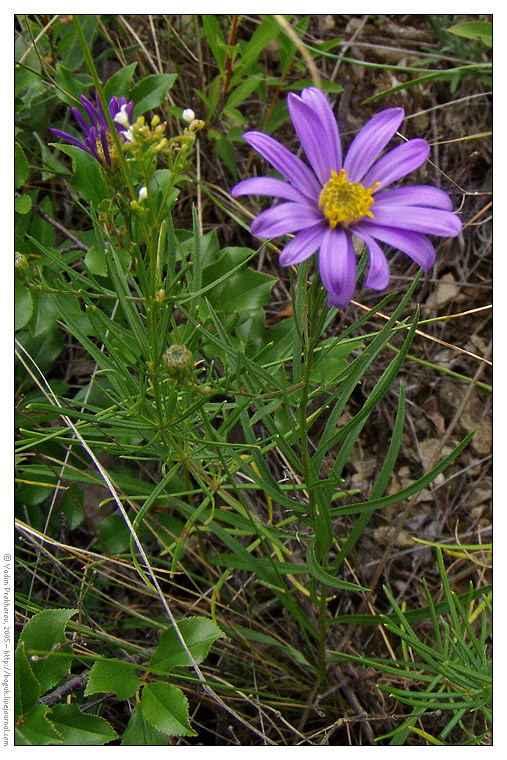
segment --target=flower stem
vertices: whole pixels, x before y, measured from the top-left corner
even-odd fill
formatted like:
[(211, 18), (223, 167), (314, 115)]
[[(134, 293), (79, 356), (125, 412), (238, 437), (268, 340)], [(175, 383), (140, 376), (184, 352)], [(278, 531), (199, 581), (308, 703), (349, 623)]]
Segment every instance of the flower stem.
[[(322, 530), (320, 530), (318, 508), (315, 496), (316, 475), (312, 471), (308, 437), (308, 408), (310, 384), (310, 377), (313, 365), (314, 350), (318, 339), (318, 321), (320, 283), (318, 275), (314, 273), (311, 286), (307, 288), (308, 266), (302, 266), (299, 271), (298, 286), (304, 288), (302, 304), (303, 362), (302, 387), (298, 410), (302, 471), (308, 497), (309, 511), (312, 519), (314, 532), (319, 542), (322, 566), (326, 569), (328, 564), (327, 557), (328, 546)], [(326, 630), (326, 611), (327, 586), (322, 584), (319, 601), (319, 630), (318, 653), (321, 682), (326, 683), (326, 650), (325, 646)]]

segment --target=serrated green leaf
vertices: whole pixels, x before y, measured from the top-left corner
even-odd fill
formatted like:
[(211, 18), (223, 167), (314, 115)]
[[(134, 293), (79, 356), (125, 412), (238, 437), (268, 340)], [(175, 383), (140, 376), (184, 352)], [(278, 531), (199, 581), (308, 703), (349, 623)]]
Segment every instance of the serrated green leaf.
[(24, 642), (26, 656), (29, 661), (35, 676), (40, 683), (42, 693), (56, 685), (66, 674), (73, 655), (70, 646), (60, 646), (66, 642), (65, 629), (70, 618), (77, 613), (77, 609), (56, 609), (52, 610), (46, 610), (36, 614), (28, 621), (20, 635), (19, 643)]
[(36, 704), (39, 697), (42, 692), (40, 684), (35, 675), (26, 654), (24, 642), (20, 641), (15, 652), (15, 689), (14, 693), (15, 701), (15, 720), (17, 721), (23, 716), (27, 714), (30, 710)]
[(31, 292), (16, 279), (15, 284), (15, 330), (20, 330), (28, 323), (32, 315), (33, 307), (33, 302)]
[(180, 689), (172, 685), (164, 683), (151, 683), (144, 688), (140, 704), (145, 719), (154, 728), (170, 736), (197, 736), (196, 732), (192, 729), (189, 723), (189, 711), (187, 698)]
[(168, 742), (167, 735), (159, 731), (148, 723), (143, 714), (140, 704), (137, 704), (132, 713), (122, 738), (121, 743), (122, 746), (167, 746)]
[(100, 167), (99, 163), (95, 158), (76, 146), (67, 144), (55, 143), (56, 147), (64, 153), (70, 156), (72, 160), (73, 171), (72, 176), (72, 183), (82, 198), (97, 207), (108, 195), (108, 191), (100, 172)]
[(30, 196), (26, 194), (23, 194), (15, 198), (15, 212), (22, 214), (27, 214), (31, 210), (32, 204), (32, 200)]
[(119, 98), (125, 95), (130, 100), (129, 91), (129, 84), (137, 66), (137, 61), (131, 64), (122, 68), (110, 77), (104, 86), (104, 94), (107, 101), (109, 102), (110, 98), (115, 95)]
[(104, 658), (96, 662), (92, 667), (85, 692), (85, 696), (99, 692), (114, 693), (121, 700), (127, 699), (135, 694), (139, 689), (142, 682), (136, 674), (135, 669), (133, 664), (116, 659), (112, 659)]
[(63, 738), (51, 721), (48, 718), (49, 707), (42, 705), (35, 705), (24, 718), (23, 722), (16, 726), (15, 731), (15, 745), (20, 746), (36, 746), (59, 745), (64, 743)]
[(55, 174), (64, 176), (69, 174), (68, 169), (58, 159), (55, 152), (51, 151), (46, 142), (42, 140), (40, 136), (35, 131), (34, 136), (38, 142), (41, 153), (42, 169), (42, 179), (44, 182), (50, 179), (52, 179)]
[[(198, 665), (206, 658), (213, 642), (219, 638), (225, 638), (225, 635), (214, 622), (206, 618), (197, 616), (184, 619), (178, 623), (178, 627), (188, 648)], [(169, 673), (175, 666), (192, 666), (179, 641), (173, 628), (169, 628), (160, 635), (159, 643), (150, 661), (150, 666), (159, 672)]]
[(118, 734), (104, 718), (82, 712), (75, 703), (58, 705), (51, 709), (49, 717), (55, 728), (62, 736), (66, 745), (79, 746), (100, 746), (117, 738)]
[(15, 147), (15, 188), (17, 189), (23, 185), (24, 185), (28, 177), (29, 171), (29, 165), (24, 152), (20, 145), (16, 142)]
[(134, 103), (133, 120), (148, 111), (159, 107), (176, 80), (178, 74), (154, 74), (146, 77), (137, 84), (132, 91), (130, 96)]
[(348, 365), (347, 358), (352, 351), (357, 349), (362, 345), (360, 341), (355, 342), (349, 341), (341, 343), (334, 339), (330, 339), (322, 342), (319, 347), (319, 351), (315, 353), (314, 365), (310, 374), (310, 378), (312, 382), (327, 385), (331, 384)]
[(88, 85), (75, 75), (75, 73), (59, 62), (56, 68), (55, 81), (59, 88), (59, 98), (68, 105), (75, 107), (77, 102), (79, 102), (79, 96), (84, 93)]

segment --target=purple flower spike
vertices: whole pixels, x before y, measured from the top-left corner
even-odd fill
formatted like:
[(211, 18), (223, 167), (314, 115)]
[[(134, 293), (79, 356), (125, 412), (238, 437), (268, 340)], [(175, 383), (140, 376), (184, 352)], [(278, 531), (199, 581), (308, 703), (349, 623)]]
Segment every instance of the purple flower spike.
[(422, 185), (388, 188), (394, 183), (419, 168), (428, 157), (430, 149), (426, 141), (419, 138), (410, 140), (379, 157), (399, 128), (404, 116), (403, 108), (387, 108), (371, 118), (355, 137), (342, 162), (341, 140), (335, 117), (325, 96), (320, 90), (312, 87), (303, 90), (300, 96), (291, 93), (288, 97), (289, 114), (310, 167), (271, 137), (255, 131), (244, 133), (243, 138), (284, 177), (285, 181), (271, 177), (256, 177), (240, 181), (231, 191), (231, 196), (256, 195), (279, 198), (284, 202), (262, 211), (252, 222), (251, 233), (258, 237), (267, 238), (296, 233), (280, 254), (280, 265), (289, 266), (302, 262), (318, 251), (318, 264), (322, 281), (329, 294), (328, 305), (344, 308), (351, 302), (356, 283), (356, 258), (352, 241), (353, 234), (369, 248), (369, 266), (365, 286), (380, 291), (388, 286), (390, 277), (388, 261), (378, 241), (399, 249), (426, 271), (435, 263), (435, 250), (427, 235), (453, 237), (461, 233), (462, 221), (452, 210), (451, 198), (437, 187)]
[[(84, 111), (88, 119), (88, 122), (76, 108), (70, 108), (71, 112), (79, 125), (84, 136), (84, 140), (80, 140), (68, 133), (51, 127), (50, 132), (61, 137), (67, 142), (78, 147), (94, 157), (102, 164), (110, 166), (116, 157), (116, 150), (105, 115), (99, 100), (97, 93), (95, 93), (96, 106), (87, 98), (82, 95), (80, 97)], [(134, 105), (132, 101), (127, 102), (125, 95), (119, 99), (114, 95), (109, 102), (109, 109), (111, 117), (118, 133), (125, 143), (128, 139), (128, 131), (132, 118)]]

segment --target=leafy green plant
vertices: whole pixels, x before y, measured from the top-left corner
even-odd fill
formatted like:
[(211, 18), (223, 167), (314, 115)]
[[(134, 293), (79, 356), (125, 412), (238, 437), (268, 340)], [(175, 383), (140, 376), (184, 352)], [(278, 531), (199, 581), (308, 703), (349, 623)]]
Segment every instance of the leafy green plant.
[[(401, 704), (411, 706), (413, 714), (392, 732), (378, 739), (391, 738), (391, 745), (403, 745), (412, 733), (417, 733), (433, 745), (445, 745), (450, 737), (450, 745), (455, 745), (453, 730), (461, 729), (465, 737), (462, 745), (478, 745), (487, 740), (492, 720), (492, 665), (488, 652), (491, 634), (491, 596), (485, 588), (478, 597), (479, 604), (475, 604), (473, 589), (461, 600), (450, 588), (443, 559), (442, 547), (436, 545), (437, 559), (444, 602), (440, 603), (438, 611), (426, 583), (424, 589), (428, 605), (425, 610), (408, 612), (399, 606), (388, 589), (383, 588), (394, 613), (381, 616), (379, 623), (400, 642), (403, 657), (389, 662), (382, 658), (360, 657), (338, 652), (333, 653), (337, 661), (348, 661), (371, 667), (387, 676), (392, 683), (379, 683), (378, 688)], [(425, 713), (445, 715), (445, 725), (436, 736), (416, 727), (416, 723), (424, 718)], [(470, 732), (465, 719), (474, 714), (482, 716), (486, 729), (485, 733)], [(416, 615), (419, 620), (427, 620), (431, 625), (431, 634), (418, 634), (411, 621)], [(402, 688), (392, 685), (401, 681), (408, 684)]]
[[(118, 734), (105, 718), (95, 713), (88, 697), (97, 694), (113, 695), (120, 702), (135, 698), (135, 704), (121, 740), (121, 745), (166, 745), (170, 736), (196, 736), (189, 722), (188, 701), (182, 690), (167, 681), (177, 668), (199, 664), (206, 658), (213, 642), (225, 635), (213, 622), (202, 617), (190, 617), (178, 623), (178, 629), (194, 661), (190, 661), (173, 629), (167, 629), (160, 634), (158, 645), (147, 662), (143, 663), (92, 655), (92, 646), (87, 656), (77, 652), (74, 638), (67, 638), (66, 629), (78, 609), (53, 609), (36, 613), (25, 625), (20, 635), (15, 654), (16, 682), (16, 703), (15, 707), (16, 745), (102, 745), (118, 739)], [(84, 674), (76, 674), (76, 668), (92, 660), (94, 664)], [(75, 701), (57, 704), (66, 695), (73, 693)]]
[[(254, 244), (247, 229), (246, 208), (228, 194), (233, 180), (262, 170), (240, 138), (245, 129), (282, 130), (288, 115), (283, 93), (312, 84), (305, 54), (316, 61), (325, 91), (336, 95), (359, 66), (366, 83), (342, 99), (344, 123), (358, 104), (402, 93), (404, 98), (462, 71), (477, 74), (487, 70), (481, 58), (466, 68), (419, 45), (417, 64), (344, 57), (344, 36), (322, 31), (315, 17), (217, 15), (188, 16), (18, 17), (16, 85), (16, 446), (17, 602), (28, 620), (17, 646), (17, 743), (157, 745), (194, 743), (212, 736), (215, 743), (324, 744), (334, 729), (327, 720), (359, 721), (357, 705), (332, 684), (338, 626), (368, 625), (373, 646), (382, 647), (379, 623), (401, 644), (399, 658), (359, 658), (398, 680), (389, 689), (401, 706), (394, 743), (453, 740), (482, 741), (481, 733), (470, 727), (470, 701), (481, 701), (478, 713), (488, 722), (489, 697), (477, 674), (486, 661), (487, 625), (478, 632), (471, 609), (485, 589), (456, 597), (451, 593), (421, 609), (408, 610), (388, 596), (392, 614), (359, 613), (372, 584), (362, 565), (376, 523), (406, 501), (441, 483), (442, 474), (472, 469), (467, 448), (473, 434), (453, 434), (450, 447), (427, 470), (412, 453), (413, 410), (422, 404), (405, 361), (470, 384), (473, 377), (416, 357), (422, 326), (442, 327), (441, 318), (420, 319), (430, 281), (409, 273), (411, 287), (343, 312), (328, 308), (318, 275), (307, 263), (279, 271), (273, 243)], [(80, 108), (82, 94), (106, 109), (112, 97), (134, 102), (129, 145), (119, 143), (112, 163), (47, 132), (50, 125), (77, 139), (84, 138), (67, 106)], [(432, 716), (444, 700), (450, 717), (444, 733), (418, 734), (417, 720)], [(375, 451), (376, 473), (366, 485), (351, 478), (358, 457)], [(371, 433), (386, 408), (387, 439)], [(409, 461), (411, 478), (401, 484), (396, 474)], [(152, 35), (150, 42), (134, 28), (142, 22)], [(369, 260), (365, 250), (357, 262), (360, 274)], [(200, 702), (191, 722), (188, 714), (197, 694)], [(219, 656), (206, 658), (214, 641)], [(433, 626), (419, 634), (419, 621)], [(114, 145), (115, 123), (107, 125)]]

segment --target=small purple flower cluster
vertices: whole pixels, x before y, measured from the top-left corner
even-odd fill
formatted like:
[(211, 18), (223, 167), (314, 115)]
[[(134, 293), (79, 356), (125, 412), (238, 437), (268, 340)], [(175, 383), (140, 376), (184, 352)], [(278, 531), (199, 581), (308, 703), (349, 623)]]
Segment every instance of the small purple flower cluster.
[[(83, 95), (80, 96), (83, 108), (88, 119), (89, 123), (75, 107), (70, 109), (72, 113), (84, 133), (84, 142), (63, 131), (53, 128), (49, 131), (93, 156), (102, 164), (111, 165), (111, 160), (115, 152), (115, 148), (107, 120), (97, 94), (95, 92), (96, 106), (87, 98)], [(132, 118), (134, 105), (132, 101), (127, 102), (125, 95), (119, 99), (114, 95), (109, 102), (109, 111), (118, 133), (124, 141), (128, 141), (128, 131)]]

